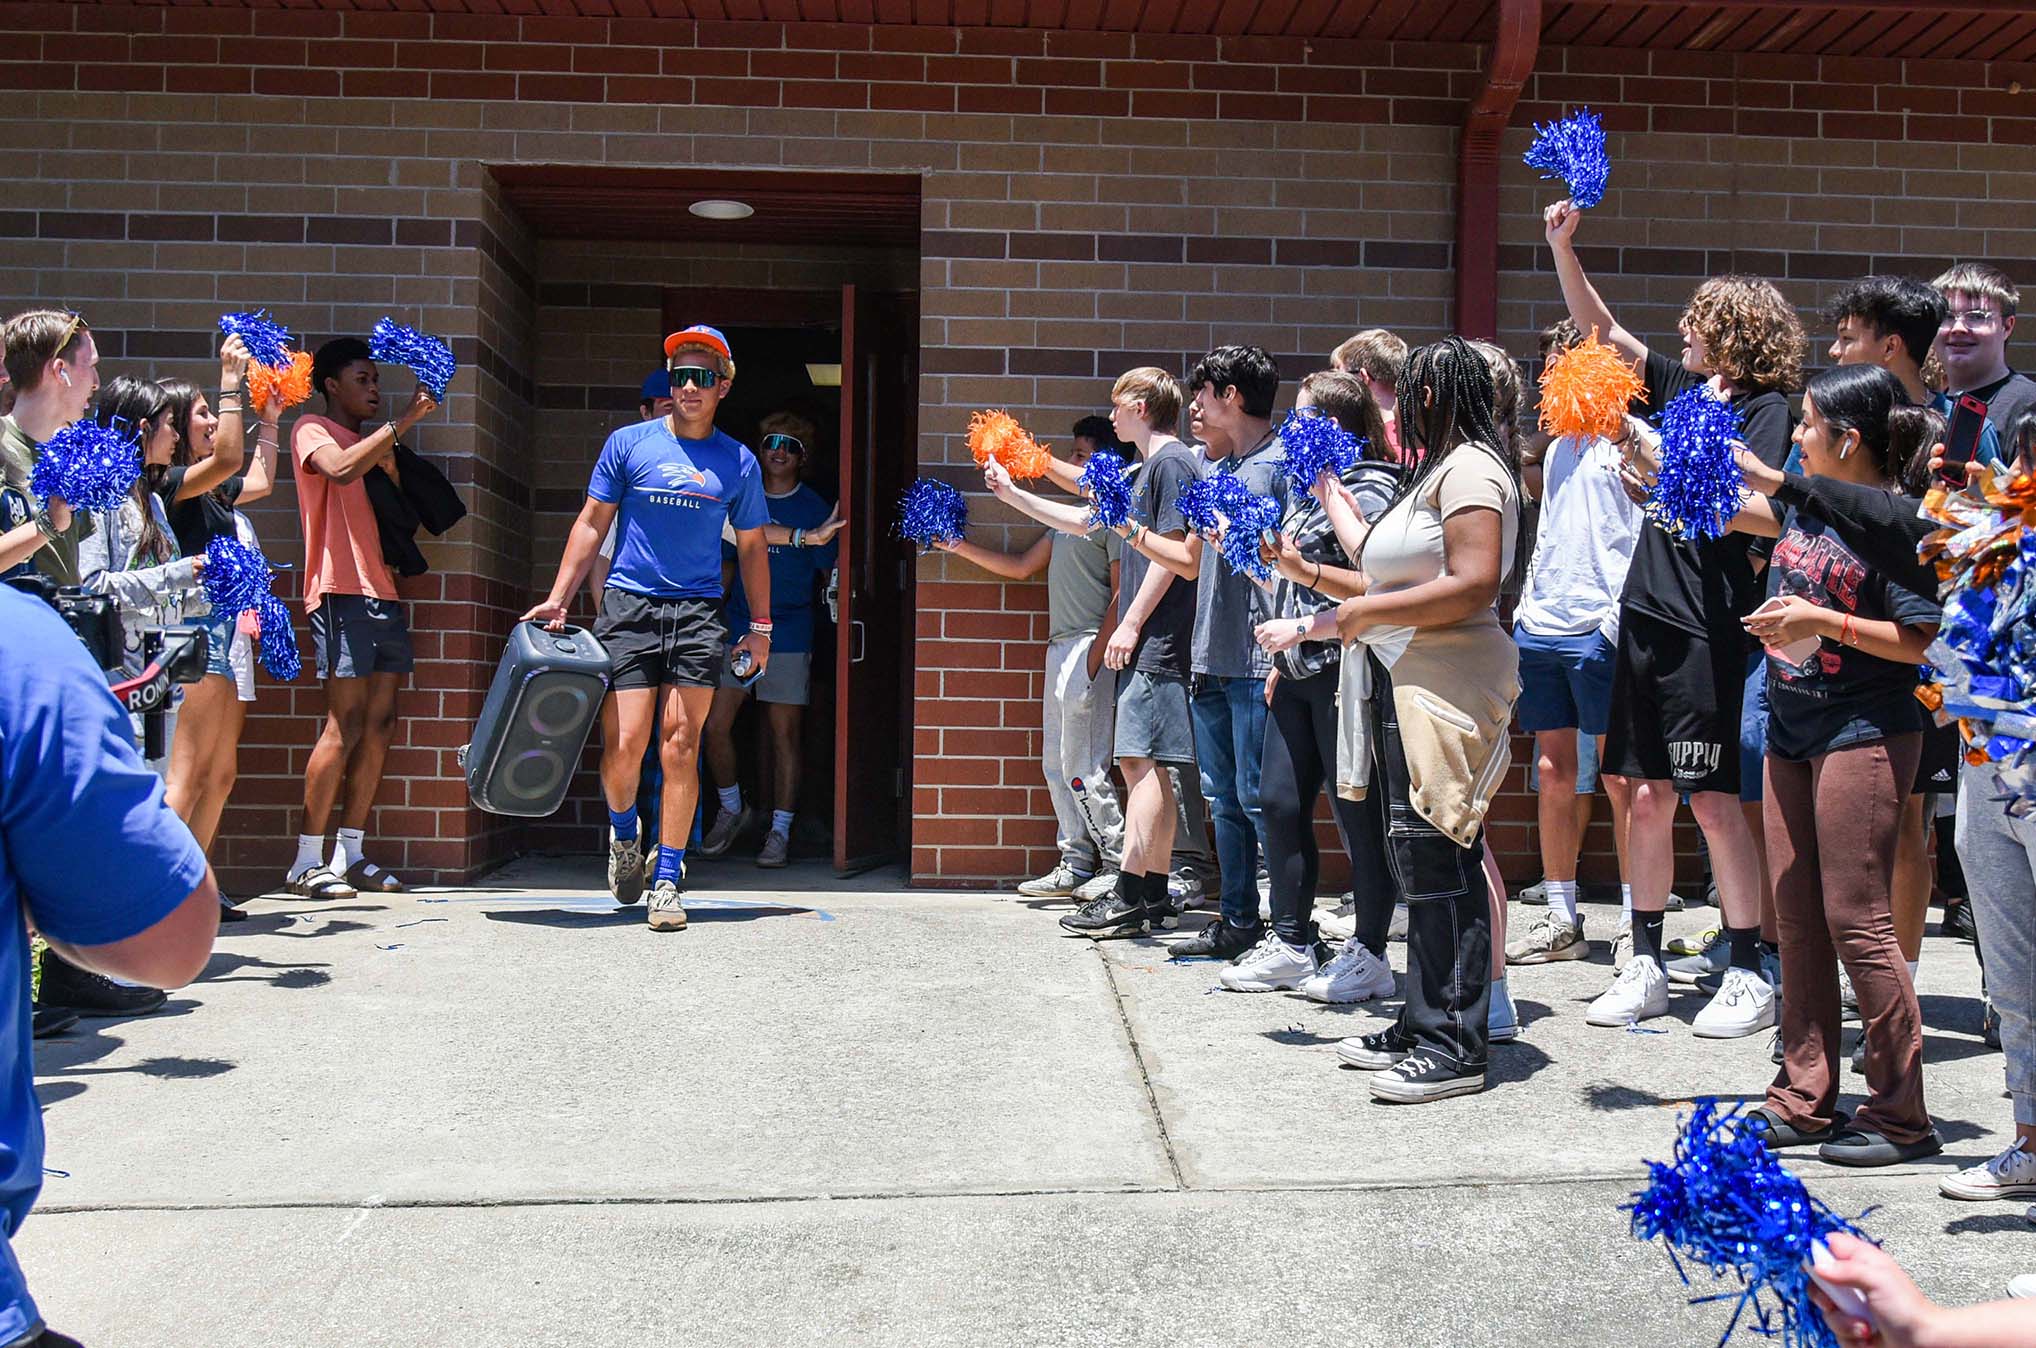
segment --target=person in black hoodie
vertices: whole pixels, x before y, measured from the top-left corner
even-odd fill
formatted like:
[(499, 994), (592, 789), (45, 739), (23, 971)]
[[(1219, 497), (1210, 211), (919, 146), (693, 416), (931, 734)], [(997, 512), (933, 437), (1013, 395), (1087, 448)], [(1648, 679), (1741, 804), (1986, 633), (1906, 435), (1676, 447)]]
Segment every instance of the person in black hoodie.
[[(1686, 794), (1709, 847), (1731, 953), (1719, 990), (1692, 1027), (1700, 1037), (1741, 1037), (1774, 1024), (1774, 991), (1762, 974), (1759, 935), (1765, 888), (1759, 846), (1741, 804), (1741, 715), (1750, 651), (1741, 620), (1761, 599), (1757, 560), (1748, 537), (1679, 540), (1661, 528), (1646, 528), (1636, 546), (1623, 595), (1603, 772), (1633, 783), (1627, 862), (1633, 897), (1631, 953), (1612, 988), (1593, 1004), (1586, 1018), (1595, 1025), (1621, 1026), (1668, 1012), (1668, 980), (1662, 965), (1662, 925), (1674, 869), (1673, 825), (1680, 798)], [(1805, 336), (1794, 310), (1769, 282), (1732, 274), (1709, 279), (1695, 291), (1679, 325), (1684, 346), (1680, 361), (1655, 352), (1617, 323), (1582, 269), (1573, 244), (1581, 213), (1566, 199), (1545, 211), (1546, 234), (1572, 321), (1641, 362), (1649, 416), (1688, 389), (1707, 386), (1730, 401), (1741, 420), (1741, 439), (1760, 461), (1779, 468), (1791, 445), (1787, 393), (1800, 385)]]

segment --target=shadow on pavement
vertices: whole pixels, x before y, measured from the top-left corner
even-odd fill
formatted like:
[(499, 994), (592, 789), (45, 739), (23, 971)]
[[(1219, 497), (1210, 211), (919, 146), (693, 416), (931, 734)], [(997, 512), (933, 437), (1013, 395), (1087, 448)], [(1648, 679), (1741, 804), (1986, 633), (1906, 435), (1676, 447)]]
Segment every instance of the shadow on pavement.
[(1946, 1234), (1991, 1234), (2013, 1232), (2026, 1238), (2036, 1226), (2028, 1216), (2004, 1211), (1962, 1217), (1946, 1222), (1943, 1228)]
[[(483, 916), (492, 921), (567, 929), (579, 929), (646, 925), (645, 908), (640, 904), (608, 909), (513, 909), (484, 911)], [(687, 904), (686, 915), (689, 926), (705, 923), (746, 921), (761, 918), (812, 915), (816, 910), (800, 906), (748, 903), (719, 906), (704, 901), (698, 906)]]
[[(1586, 1086), (1582, 1092), (1584, 1101), (1591, 1109), (1606, 1112), (1685, 1105), (1691, 1102), (1686, 1099), (1662, 1096), (1652, 1092), (1607, 1082), (1597, 1082)], [(1727, 1104), (1736, 1102), (1756, 1106), (1766, 1098), (1764, 1094), (1732, 1094), (1707, 1092), (1706, 1097)]]
[[(331, 975), (325, 971), (330, 965), (280, 963), (230, 951), (216, 951), (197, 981), (207, 983), (242, 982), (258, 982), (281, 988), (306, 988), (323, 986), (331, 982)], [(276, 970), (271, 978), (247, 971)]]

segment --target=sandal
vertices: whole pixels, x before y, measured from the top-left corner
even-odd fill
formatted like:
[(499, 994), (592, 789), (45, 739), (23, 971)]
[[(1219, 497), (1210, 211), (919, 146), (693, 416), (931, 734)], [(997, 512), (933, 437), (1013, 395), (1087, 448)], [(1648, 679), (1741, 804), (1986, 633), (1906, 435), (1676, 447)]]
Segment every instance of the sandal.
[(1745, 1117), (1758, 1126), (1762, 1142), (1770, 1150), (1822, 1144), (1832, 1140), (1849, 1126), (1849, 1116), (1843, 1111), (1835, 1111), (1832, 1124), (1825, 1129), (1809, 1131), (1779, 1120), (1772, 1112), (1764, 1108), (1756, 1108), (1748, 1111)]
[(407, 892), (408, 887), (399, 877), (370, 861), (364, 859), (354, 863), (346, 873), (345, 879), (361, 892), (369, 892), (390, 894)]
[(354, 898), (358, 895), (356, 889), (334, 874), (328, 867), (320, 863), (286, 881), (283, 888), (287, 893), (301, 897), (321, 900)]

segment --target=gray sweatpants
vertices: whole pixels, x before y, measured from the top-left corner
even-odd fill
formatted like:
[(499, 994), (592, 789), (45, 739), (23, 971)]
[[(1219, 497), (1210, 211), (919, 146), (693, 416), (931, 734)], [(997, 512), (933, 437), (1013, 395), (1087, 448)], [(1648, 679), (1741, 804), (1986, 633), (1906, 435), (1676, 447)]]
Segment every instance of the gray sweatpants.
[(2011, 818), (1997, 800), (1991, 766), (1962, 766), (1957, 828), (1957, 852), (1967, 878), (1989, 995), (2000, 1018), (2007, 1081), (2017, 1125), (2036, 1125), (2036, 820)]

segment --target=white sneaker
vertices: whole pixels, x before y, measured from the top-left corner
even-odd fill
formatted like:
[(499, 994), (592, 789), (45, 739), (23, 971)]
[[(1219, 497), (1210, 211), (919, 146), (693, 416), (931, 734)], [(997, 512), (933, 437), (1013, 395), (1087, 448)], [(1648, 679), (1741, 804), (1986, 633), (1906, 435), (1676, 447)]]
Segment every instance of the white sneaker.
[(1509, 943), (1505, 950), (1505, 962), (1512, 965), (1529, 965), (1589, 958), (1589, 946), (1584, 934), (1582, 916), (1574, 923), (1564, 922), (1551, 910), (1538, 916), (1525, 934)]
[(1074, 889), (1071, 896), (1078, 904), (1090, 902), (1114, 892), (1118, 872), (1114, 869), (1105, 868), (1092, 877), (1081, 882)]
[(1396, 904), (1389, 926), (1388, 940), (1392, 942), (1406, 942), (1409, 917), (1408, 905), (1403, 901)]
[(1520, 1028), (1517, 1012), (1505, 978), (1491, 982), (1488, 1006), (1487, 1030), (1489, 1043), (1507, 1043), (1517, 1039)]
[(1017, 886), (1016, 891), (1021, 896), (1034, 898), (1063, 897), (1073, 896), (1079, 886), (1093, 877), (1077, 873), (1069, 863), (1061, 861), (1049, 872), (1041, 876), (1024, 881)]
[(1206, 888), (1201, 878), (1186, 867), (1170, 873), (1167, 886), (1168, 898), (1175, 908), (1183, 912), (1201, 908), (1206, 900)]
[(767, 833), (756, 860), (756, 865), (762, 868), (782, 868), (788, 864), (789, 840), (788, 831), (773, 829)]
[(611, 843), (607, 875), (611, 894), (619, 904), (630, 905), (640, 901), (644, 886), (643, 859), (638, 839), (621, 840), (613, 838), (611, 828)]
[(1269, 931), (1260, 942), (1233, 964), (1224, 968), (1219, 975), (1219, 983), (1229, 991), (1256, 992), (1294, 989), (1318, 970), (1312, 947), (1292, 947)]
[(1616, 932), (1613, 947), (1613, 961), (1615, 970), (1622, 971), (1632, 959), (1634, 951), (1634, 942), (1630, 920), (1622, 920)]
[(1693, 1019), (1692, 1032), (1696, 1037), (1722, 1039), (1743, 1037), (1773, 1026), (1777, 1018), (1776, 998), (1770, 985), (1756, 973), (1736, 967), (1725, 969), (1719, 990), (1706, 1007)]
[(1354, 935), (1356, 919), (1354, 897), (1347, 892), (1333, 908), (1317, 910), (1317, 925), (1323, 939), (1330, 941), (1344, 941)]
[(683, 930), (687, 924), (687, 917), (682, 894), (673, 882), (666, 880), (659, 882), (652, 890), (647, 915), (649, 928), (658, 931)]
[(1586, 1013), (1586, 1023), (1594, 1026), (1609, 1027), (1629, 1026), (1640, 1020), (1665, 1015), (1668, 1010), (1668, 986), (1666, 978), (1653, 958), (1637, 956), (1628, 960), (1609, 989), (1592, 1002)]
[(1972, 1201), (2036, 1197), (2036, 1152), (2024, 1147), (2018, 1138), (2016, 1143), (1988, 1161), (1940, 1179), (1940, 1193), (1951, 1198)]
[(1387, 963), (1364, 947), (1354, 936), (1346, 939), (1338, 954), (1316, 972), (1299, 984), (1299, 990), (1308, 1000), (1330, 1004), (1353, 1004), (1390, 996), (1395, 992), (1395, 977)]
[[(2036, 1272), (2015, 1276), (2006, 1286), (2006, 1296), (2011, 1299), (2036, 1299)], [(2036, 1221), (2036, 1209), (2032, 1209), (2031, 1221)]]
[(697, 850), (698, 855), (707, 858), (717, 858), (726, 854), (754, 819), (755, 811), (748, 805), (735, 812), (722, 810), (703, 838)]

